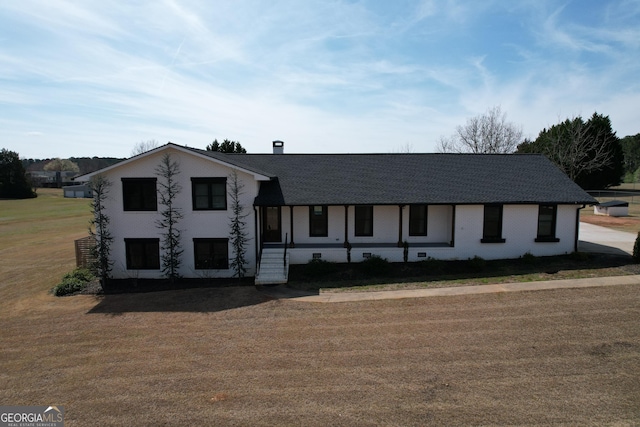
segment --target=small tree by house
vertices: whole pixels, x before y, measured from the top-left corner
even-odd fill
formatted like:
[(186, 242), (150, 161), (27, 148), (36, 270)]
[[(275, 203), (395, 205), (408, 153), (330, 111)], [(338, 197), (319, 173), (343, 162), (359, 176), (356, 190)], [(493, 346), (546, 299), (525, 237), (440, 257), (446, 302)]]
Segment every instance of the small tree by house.
[(180, 277), (178, 272), (181, 264), (181, 256), (183, 252), (181, 241), (181, 232), (177, 227), (178, 223), (183, 217), (181, 210), (178, 206), (176, 199), (181, 190), (177, 177), (180, 172), (178, 161), (173, 160), (170, 154), (165, 153), (159, 165), (156, 169), (156, 173), (160, 178), (158, 185), (159, 203), (163, 207), (160, 212), (161, 218), (156, 221), (156, 226), (162, 230), (161, 247), (162, 253), (161, 257), (163, 274), (172, 281)]
[(230, 183), (229, 194), (231, 201), (230, 234), (230, 239), (233, 252), (230, 262), (230, 266), (234, 271), (234, 277), (243, 278), (246, 272), (246, 265), (248, 262), (246, 258), (246, 247), (249, 240), (246, 230), (246, 219), (248, 214), (244, 213), (244, 206), (240, 203), (240, 198), (243, 193), (244, 184), (239, 180), (236, 170), (230, 176)]
[(93, 217), (90, 221), (89, 234), (94, 238), (95, 243), (91, 251), (92, 256), (94, 260), (93, 268), (104, 286), (110, 275), (111, 268), (113, 263), (110, 258), (111, 246), (113, 239), (109, 229), (109, 225), (110, 219), (106, 212), (105, 203), (108, 197), (109, 190), (112, 184), (107, 178), (100, 174), (91, 178), (89, 182), (89, 187), (93, 193), (93, 198), (91, 205)]
[(640, 232), (638, 232), (634, 245), (632, 255), (633, 259), (635, 263), (640, 263)]

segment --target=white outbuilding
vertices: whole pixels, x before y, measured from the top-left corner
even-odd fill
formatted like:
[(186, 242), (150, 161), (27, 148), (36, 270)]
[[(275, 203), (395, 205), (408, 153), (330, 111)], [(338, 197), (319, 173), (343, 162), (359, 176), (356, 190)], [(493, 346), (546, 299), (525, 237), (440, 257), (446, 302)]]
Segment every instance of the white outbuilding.
[(613, 200), (611, 201), (605, 202), (594, 206), (594, 214), (599, 215), (604, 215), (611, 216), (615, 217), (628, 216), (628, 209), (629, 203), (624, 201), (618, 200)]

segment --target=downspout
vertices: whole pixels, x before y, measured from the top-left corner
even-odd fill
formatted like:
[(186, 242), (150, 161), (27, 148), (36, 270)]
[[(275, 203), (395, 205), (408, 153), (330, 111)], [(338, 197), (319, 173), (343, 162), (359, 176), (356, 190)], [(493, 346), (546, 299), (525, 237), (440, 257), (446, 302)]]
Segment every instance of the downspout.
[(349, 245), (348, 236), (348, 213), (349, 205), (346, 205), (344, 206), (345, 210), (345, 220), (344, 239), (344, 243), (343, 245), (346, 249)]
[(580, 211), (586, 207), (586, 205), (584, 204), (576, 210), (575, 234), (574, 251), (574, 252), (578, 252), (579, 232), (580, 215)]
[(261, 245), (261, 234), (258, 229), (259, 207), (254, 204), (254, 219), (255, 241), (255, 251), (256, 267), (256, 271), (255, 273), (257, 277), (260, 261), (260, 253), (259, 248)]
[(403, 211), (404, 205), (398, 205), (399, 207), (399, 224), (398, 241), (397, 246), (399, 247), (403, 247), (403, 238), (402, 240), (403, 232)]
[(295, 247), (294, 238), (294, 226), (293, 219), (294, 215), (293, 214), (294, 206), (292, 205), (290, 205), (290, 228), (291, 240), (289, 246), (289, 247), (293, 248)]
[(450, 247), (455, 247), (455, 230), (456, 210), (456, 205), (451, 205), (452, 207), (452, 217), (451, 236)]

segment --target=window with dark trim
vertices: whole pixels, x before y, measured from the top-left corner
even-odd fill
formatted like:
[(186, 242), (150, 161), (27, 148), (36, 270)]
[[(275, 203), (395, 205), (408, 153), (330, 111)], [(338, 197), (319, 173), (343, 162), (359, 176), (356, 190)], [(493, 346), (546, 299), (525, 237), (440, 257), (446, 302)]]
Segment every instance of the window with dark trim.
[(157, 211), (157, 203), (156, 178), (122, 178), (123, 207), (124, 211)]
[(556, 236), (556, 229), (557, 207), (556, 205), (539, 205), (538, 226), (537, 237), (534, 241), (541, 242), (558, 242), (559, 240)]
[(193, 238), (194, 246), (194, 251), (195, 269), (229, 269), (228, 254), (228, 239), (224, 238)]
[(355, 206), (355, 236), (373, 236), (373, 206), (367, 205), (365, 206)]
[(482, 243), (503, 243), (506, 241), (502, 237), (503, 207), (502, 205), (485, 205), (484, 208), (483, 234)]
[(311, 237), (324, 237), (328, 236), (328, 210), (327, 206), (309, 206), (309, 222), (310, 226), (309, 233)]
[(226, 180), (225, 176), (220, 178), (191, 178), (192, 184), (192, 200), (193, 210), (227, 210), (227, 201)]
[(427, 236), (427, 225), (428, 205), (410, 205), (409, 214), (409, 236)]
[(126, 255), (126, 264), (128, 270), (156, 270), (160, 269), (159, 243), (159, 239), (155, 238), (138, 238), (134, 239), (125, 239)]

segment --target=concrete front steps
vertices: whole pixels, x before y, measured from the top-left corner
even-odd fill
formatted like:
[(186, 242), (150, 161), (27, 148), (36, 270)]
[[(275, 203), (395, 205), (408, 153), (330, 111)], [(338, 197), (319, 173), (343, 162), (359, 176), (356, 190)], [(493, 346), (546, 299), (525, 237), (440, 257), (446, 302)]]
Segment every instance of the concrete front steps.
[(285, 255), (284, 248), (263, 248), (259, 269), (255, 278), (255, 285), (262, 285), (286, 284), (288, 280), (289, 264), (289, 254), (286, 255), (286, 264), (284, 260)]

